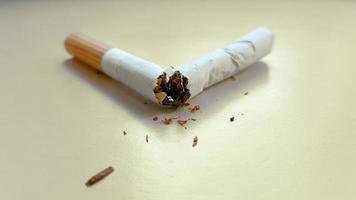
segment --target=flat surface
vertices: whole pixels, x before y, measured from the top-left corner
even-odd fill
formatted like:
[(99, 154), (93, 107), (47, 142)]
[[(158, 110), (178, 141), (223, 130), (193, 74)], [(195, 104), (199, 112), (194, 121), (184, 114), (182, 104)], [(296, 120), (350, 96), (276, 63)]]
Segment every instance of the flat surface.
[[(145, 1), (110, 2), (72, 1), (53, 2), (37, 1), (1, 1), (0, 6), (0, 65), (1, 69), (0, 88), (0, 199), (16, 200), (113, 199), (274, 199), (354, 199), (356, 195), (356, 103), (356, 38), (356, 3), (351, 1), (305, 1), (301, 2), (277, 1), (179, 1), (175, 2)], [(184, 64), (236, 39), (260, 25), (265, 25), (275, 32), (276, 40), (274, 51), (261, 62), (238, 75), (236, 81), (228, 80), (211, 88), (192, 100), (192, 104), (200, 104), (201, 111), (190, 115), (186, 107), (176, 111), (160, 109), (152, 105), (143, 104), (144, 100), (123, 86), (79, 63), (72, 60), (63, 47), (64, 38), (71, 32), (80, 31), (120, 48), (164, 66)], [(189, 122), (186, 130), (176, 124), (168, 126), (152, 121), (152, 116), (165, 116), (197, 117), (197, 122)], [(114, 166), (115, 172), (97, 185), (87, 189), (84, 184), (89, 177), (108, 166)], [(199, 138), (197, 146), (193, 149), (192, 142), (195, 135)], [(147, 133), (150, 142), (144, 142)], [(235, 115), (234, 123), (228, 120)]]

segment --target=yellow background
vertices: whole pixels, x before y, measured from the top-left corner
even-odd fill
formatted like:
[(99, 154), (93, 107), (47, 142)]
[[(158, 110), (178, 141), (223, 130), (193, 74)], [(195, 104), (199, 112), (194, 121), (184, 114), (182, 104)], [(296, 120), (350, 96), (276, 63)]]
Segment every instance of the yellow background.
[[(8, 200), (69, 199), (180, 199), (297, 199), (355, 199), (356, 195), (356, 25), (356, 2), (346, 1), (119, 1), (1, 1), (0, 7), (0, 199)], [(120, 84), (80, 63), (73, 61), (62, 45), (65, 37), (72, 32), (80, 31), (134, 54), (166, 67), (187, 63), (215, 49), (220, 48), (263, 24), (275, 33), (276, 40), (272, 53), (260, 62), (239, 74), (236, 81), (228, 80), (211, 88), (192, 100), (192, 104), (200, 104), (201, 111), (190, 115), (186, 107), (176, 111), (143, 104), (144, 100)], [(152, 116), (179, 116), (184, 117), (194, 116), (198, 121), (188, 123), (187, 130), (176, 124), (168, 126), (152, 121)], [(110, 165), (115, 168), (115, 172), (97, 185), (87, 189), (84, 184), (90, 176)], [(199, 137), (198, 145), (192, 149), (193, 136)], [(149, 143), (144, 142), (147, 133), (149, 137)], [(235, 115), (234, 123), (228, 120)], [(123, 137), (124, 129), (128, 134)]]

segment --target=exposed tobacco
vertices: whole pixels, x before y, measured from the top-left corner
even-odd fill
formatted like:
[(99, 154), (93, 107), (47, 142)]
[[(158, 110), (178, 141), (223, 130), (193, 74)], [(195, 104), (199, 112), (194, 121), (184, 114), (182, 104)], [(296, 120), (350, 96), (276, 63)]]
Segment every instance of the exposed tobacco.
[(187, 88), (188, 82), (188, 78), (184, 76), (179, 72), (181, 71), (175, 71), (169, 78), (167, 82), (167, 77), (166, 73), (161, 74), (157, 79), (156, 86), (153, 90), (155, 94), (156, 98), (160, 104), (178, 107), (185, 104), (185, 103), (189, 98), (191, 94), (190, 93), (189, 89)]
[(123, 135), (127, 135), (127, 132), (125, 131), (123, 131)]
[(145, 139), (147, 144), (148, 142), (148, 135), (146, 133), (146, 138)]
[(158, 119), (158, 117), (156, 116), (152, 118), (153, 121), (157, 121)]
[(245, 96), (248, 95), (248, 92), (245, 92), (244, 94)]
[(234, 75), (229, 78), (234, 81), (236, 80), (236, 77)]
[(230, 122), (233, 122), (235, 118), (236, 117), (231, 117), (230, 120)]
[(87, 181), (85, 185), (88, 186), (88, 187), (93, 185), (99, 181), (103, 179), (114, 171), (114, 170), (111, 166), (107, 168), (98, 173), (92, 177)]
[(190, 120), (195, 121), (198, 119), (192, 118), (190, 118)]

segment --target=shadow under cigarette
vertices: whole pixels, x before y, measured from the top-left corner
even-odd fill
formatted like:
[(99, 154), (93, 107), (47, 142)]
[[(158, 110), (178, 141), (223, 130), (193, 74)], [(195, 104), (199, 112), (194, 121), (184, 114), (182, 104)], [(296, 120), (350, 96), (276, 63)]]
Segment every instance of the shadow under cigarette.
[[(160, 111), (165, 112), (174, 111), (173, 109), (161, 107), (147, 100), (139, 94), (122, 84), (114, 80), (110, 77), (105, 74), (98, 71), (76, 59), (72, 58), (65, 61), (64, 66), (74, 74), (96, 89), (100, 92), (111, 98), (115, 103), (128, 109), (132, 108), (131, 113), (137, 114), (141, 116), (146, 113), (148, 114), (154, 112)], [(147, 104), (144, 103), (147, 102)]]
[[(182, 119), (192, 117), (203, 120), (204, 118), (212, 116), (217, 110), (221, 110), (232, 101), (238, 101), (239, 98), (243, 96), (242, 94), (248, 90), (252, 90), (268, 80), (268, 66), (263, 62), (258, 62), (235, 75), (236, 80), (227, 79), (207, 89), (203, 92), (189, 101), (190, 105), (198, 105), (202, 108), (202, 113), (197, 113), (197, 115), (193, 115), (188, 111), (188, 107), (181, 107), (177, 109), (167, 108), (159, 106), (152, 102), (147, 101), (144, 97), (122, 84), (112, 79), (106, 75), (98, 72), (85, 64), (73, 58), (64, 62), (65, 68), (69, 70), (75, 75), (86, 82), (91, 86), (111, 99), (121, 108), (128, 109), (139, 120), (145, 123), (150, 128), (156, 129), (157, 134), (164, 135), (164, 130), (169, 128), (171, 131), (173, 125), (169, 126), (163, 124), (152, 120), (153, 116), (158, 116), (160, 120), (165, 118), (163, 117), (181, 117)], [(174, 124), (176, 132), (184, 131), (184, 128)], [(194, 123), (190, 123), (188, 126), (190, 130), (194, 128)], [(238, 96), (235, 94), (241, 94)]]
[[(231, 103), (235, 101), (239, 101), (240, 98), (245, 98), (244, 95), (245, 92), (251, 93), (261, 85), (268, 81), (268, 75), (269, 69), (266, 63), (259, 61), (245, 69), (241, 71), (234, 76), (234, 79), (230, 78), (216, 84), (210, 87), (203, 92), (192, 99), (191, 98), (191, 103), (200, 105), (202, 109), (203, 114), (202, 119), (206, 119), (214, 116), (214, 114), (221, 112), (227, 106)], [(226, 120), (229, 120), (230, 115), (226, 114)]]

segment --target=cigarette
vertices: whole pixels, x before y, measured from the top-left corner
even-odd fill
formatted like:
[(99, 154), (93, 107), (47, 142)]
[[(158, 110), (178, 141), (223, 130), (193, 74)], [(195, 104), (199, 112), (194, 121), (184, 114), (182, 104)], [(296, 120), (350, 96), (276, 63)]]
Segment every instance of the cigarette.
[(68, 52), (81, 61), (96, 69), (101, 71), (116, 80), (124, 84), (141, 95), (145, 98), (160, 105), (171, 106), (177, 107), (185, 104), (188, 99), (192, 98), (200, 93), (205, 89), (223, 80), (228, 78), (251, 65), (270, 53), (272, 49), (274, 38), (273, 33), (264, 27), (261, 27), (228, 45), (198, 59), (189, 64), (182, 65), (175, 69), (170, 68), (164, 69), (158, 65), (146, 60), (91, 38), (81, 33), (74, 33), (68, 36), (65, 42), (65, 46)]

